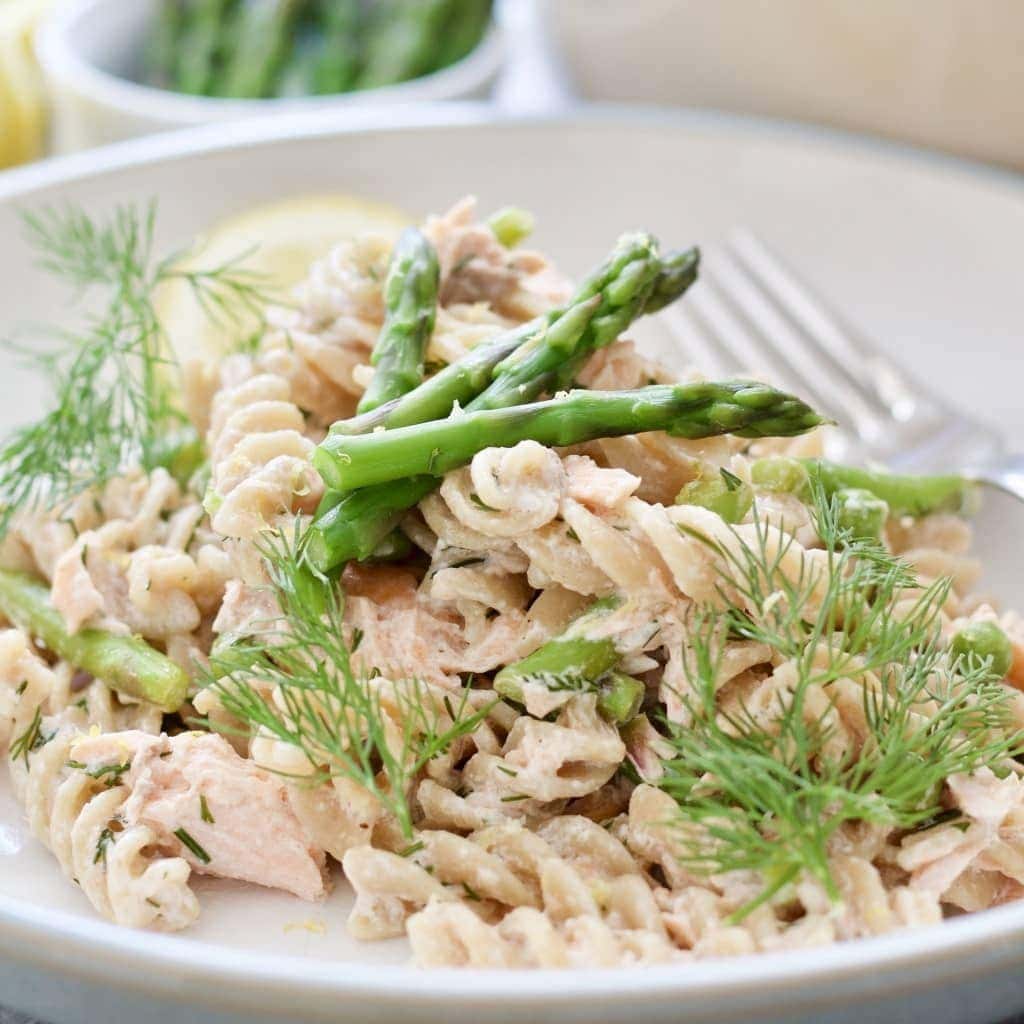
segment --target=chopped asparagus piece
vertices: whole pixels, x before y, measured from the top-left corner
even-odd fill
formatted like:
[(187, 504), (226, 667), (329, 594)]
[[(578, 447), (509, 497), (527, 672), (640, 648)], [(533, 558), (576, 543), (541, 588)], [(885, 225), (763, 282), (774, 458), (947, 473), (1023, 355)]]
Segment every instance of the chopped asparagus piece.
[(972, 665), (989, 662), (992, 674), (999, 679), (1005, 679), (1013, 663), (1013, 647), (1007, 635), (997, 623), (989, 621), (970, 623), (961, 628), (954, 636), (950, 644), (950, 650), (953, 656), (963, 659)]
[(826, 494), (830, 495), (843, 488), (859, 488), (869, 491), (888, 504), (891, 514), (921, 516), (937, 512), (949, 512), (959, 514), (970, 514), (976, 506), (977, 496), (976, 486), (962, 477), (953, 475), (921, 476), (903, 475), (842, 465), (824, 460), (803, 460), (811, 479), (820, 483)]
[(865, 489), (887, 503), (891, 514), (918, 516), (941, 512), (969, 515), (975, 510), (977, 502), (977, 487), (962, 476), (950, 475), (922, 476), (896, 474), (878, 470), (847, 466), (821, 459), (793, 459), (773, 457), (755, 461), (750, 469), (754, 485), (768, 489), (791, 492), (800, 497), (806, 497), (808, 483), (813, 481), (820, 485), (827, 497), (845, 488)]
[(740, 523), (753, 505), (754, 495), (751, 486), (725, 469), (703, 468), (700, 475), (682, 488), (676, 498), (676, 504), (695, 505), (707, 508), (717, 514), (726, 522), (731, 524)]
[(523, 682), (540, 682), (552, 688), (574, 687), (585, 681), (595, 681), (613, 668), (620, 658), (611, 638), (589, 639), (587, 632), (622, 605), (620, 597), (612, 595), (595, 602), (573, 620), (563, 633), (544, 644), (525, 658), (501, 669), (494, 678), (494, 689), (503, 697), (521, 702)]
[(837, 510), (837, 525), (840, 529), (849, 531), (851, 537), (855, 540), (876, 540), (880, 538), (889, 514), (888, 504), (869, 490), (858, 488), (843, 488), (835, 492), (834, 498)]
[(146, 61), (146, 78), (148, 82), (162, 88), (174, 88), (182, 31), (185, 25), (186, 4), (185, 0), (164, 0), (159, 9), (154, 28), (147, 42), (145, 55)]
[(0, 612), (49, 648), (54, 654), (99, 679), (126, 696), (148, 701), (168, 711), (176, 711), (186, 698), (189, 680), (187, 674), (169, 658), (155, 650), (140, 638), (114, 635), (99, 629), (84, 629), (72, 635), (68, 632), (61, 614), (50, 604), (48, 586), (25, 573), (0, 569)]
[(488, 220), (488, 225), (500, 243), (508, 248), (512, 248), (520, 243), (534, 231), (534, 218), (528, 211), (515, 207), (505, 207), (494, 213)]
[(798, 459), (780, 456), (757, 459), (751, 466), (751, 480), (756, 487), (771, 491), (794, 494), (802, 499), (806, 496), (809, 485), (809, 473), (805, 465)]
[(636, 715), (644, 696), (645, 688), (642, 682), (615, 670), (620, 656), (611, 637), (590, 638), (587, 634), (599, 622), (621, 606), (621, 598), (613, 596), (596, 602), (572, 622), (563, 634), (550, 640), (525, 658), (500, 670), (494, 678), (494, 689), (500, 696), (518, 703), (524, 702), (524, 684), (535, 683), (553, 691), (569, 690), (598, 693), (597, 705), (600, 712), (611, 721), (623, 724)]

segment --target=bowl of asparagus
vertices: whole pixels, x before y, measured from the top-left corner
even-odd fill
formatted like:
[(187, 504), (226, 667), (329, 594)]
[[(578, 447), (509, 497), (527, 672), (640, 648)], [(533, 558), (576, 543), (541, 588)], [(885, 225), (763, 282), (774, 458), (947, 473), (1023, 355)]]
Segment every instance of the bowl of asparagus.
[(493, 16), (493, 0), (134, 0), (75, 0), (60, 7), (41, 31), (39, 57), (50, 86), (53, 110), (53, 149), (66, 152), (157, 131), (243, 117), (481, 97), (492, 82), (501, 64), (501, 36)]

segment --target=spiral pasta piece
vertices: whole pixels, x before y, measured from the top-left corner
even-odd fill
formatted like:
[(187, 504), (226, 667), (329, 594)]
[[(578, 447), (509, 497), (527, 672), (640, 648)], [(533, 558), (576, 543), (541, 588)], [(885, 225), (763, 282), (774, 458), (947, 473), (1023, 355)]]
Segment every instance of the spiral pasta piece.
[(125, 826), (121, 815), (131, 792), (126, 786), (107, 784), (117, 773), (94, 778), (74, 766), (74, 744), (80, 733), (56, 718), (46, 718), (40, 724), (41, 745), (10, 765), (17, 795), (25, 807), (33, 834), (53, 851), (66, 876), (77, 882), (97, 912), (120, 924), (170, 931), (186, 928), (199, 914), (198, 902), (188, 886), (191, 866), (181, 857), (166, 857), (156, 852), (157, 835), (143, 825)]

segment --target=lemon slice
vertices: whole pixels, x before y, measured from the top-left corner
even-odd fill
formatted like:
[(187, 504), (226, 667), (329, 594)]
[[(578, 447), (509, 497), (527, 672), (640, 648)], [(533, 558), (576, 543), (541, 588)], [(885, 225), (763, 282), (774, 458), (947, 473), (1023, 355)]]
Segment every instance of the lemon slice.
[[(412, 219), (394, 206), (350, 196), (329, 194), (300, 196), (252, 208), (215, 224), (200, 238), (195, 252), (185, 262), (185, 267), (213, 267), (242, 258), (239, 265), (261, 275), (261, 289), (286, 300), (290, 289), (307, 275), (310, 265), (338, 243), (359, 234), (376, 233), (393, 239)], [(162, 286), (156, 298), (156, 308), (178, 361), (218, 359), (260, 327), (257, 315), (245, 313), (232, 322), (206, 315), (187, 283), (175, 279)]]
[(0, 5), (0, 167), (16, 164), (42, 156), (45, 140), (45, 101), (39, 70), (34, 60), (32, 39), (36, 23), (48, 5), (49, 0), (20, 0)]

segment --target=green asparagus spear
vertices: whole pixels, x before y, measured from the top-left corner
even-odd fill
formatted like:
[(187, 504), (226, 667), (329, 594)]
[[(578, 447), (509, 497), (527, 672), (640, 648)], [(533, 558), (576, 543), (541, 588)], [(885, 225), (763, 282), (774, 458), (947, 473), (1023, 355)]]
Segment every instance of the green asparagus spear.
[(599, 438), (662, 430), (675, 437), (700, 438), (729, 433), (742, 437), (791, 436), (808, 431), (824, 421), (801, 400), (761, 383), (740, 381), (651, 386), (629, 391), (578, 391), (547, 401), (501, 409), (467, 413), (431, 423), (351, 437), (330, 434), (313, 453), (313, 463), (329, 487), (349, 490), (420, 475), (439, 476), (469, 462), (475, 454), (487, 447), (510, 447), (526, 439), (552, 446), (566, 446)]
[[(662, 259), (643, 305), (642, 312), (646, 314), (656, 313), (679, 298), (696, 281), (699, 264), (699, 251), (696, 247), (668, 255)], [(564, 390), (572, 386), (580, 370), (589, 358), (593, 350), (613, 341), (617, 335), (609, 334), (590, 349), (584, 344), (577, 353), (560, 367), (556, 374), (555, 389)], [(628, 322), (622, 324), (622, 329), (628, 326)]]
[(474, 409), (496, 409), (523, 402), (539, 393), (536, 384), (548, 374), (563, 370), (567, 363), (577, 368), (594, 351), (610, 343), (641, 313), (661, 268), (656, 242), (650, 235), (639, 233), (622, 236), (609, 259), (582, 284), (575, 297), (576, 301), (600, 297), (600, 304), (586, 331), (571, 342), (547, 334), (536, 336), (495, 367), (493, 383), (474, 401)]
[(54, 654), (106, 683), (124, 695), (148, 701), (168, 711), (175, 711), (187, 697), (188, 676), (178, 665), (137, 637), (116, 636), (98, 629), (86, 629), (74, 634), (68, 633), (62, 615), (50, 605), (48, 588), (28, 574), (0, 569), (0, 612), (44, 644)]
[(175, 74), (181, 42), (181, 36), (185, 23), (185, 0), (163, 0), (159, 7), (153, 30), (147, 42), (145, 55), (146, 63), (146, 81), (161, 88), (173, 88), (175, 84)]
[[(617, 724), (624, 724), (632, 720), (639, 711), (646, 689), (642, 681), (617, 671), (612, 671), (595, 679), (581, 676), (569, 682), (563, 677), (560, 684), (553, 684), (548, 687), (553, 690), (572, 690), (582, 692), (593, 692), (597, 694), (597, 708), (604, 718)], [(508, 680), (500, 691), (505, 698), (516, 703), (523, 703), (524, 693), (520, 682)]]
[(315, 92), (314, 77), (317, 64), (325, 54), (326, 40), (319, 24), (306, 14), (291, 28), (291, 41), (287, 56), (280, 69), (274, 89), (275, 97), (291, 98), (311, 95)]
[(321, 0), (317, 6), (323, 39), (323, 47), (313, 70), (313, 93), (318, 94), (333, 94), (345, 92), (351, 88), (358, 74), (361, 54), (362, 9), (359, 0)]
[(305, 554), (315, 569), (324, 572), (349, 559), (363, 560), (372, 556), (380, 543), (392, 532), (406, 511), (418, 502), (436, 486), (436, 481), (427, 477), (425, 489), (423, 479), (411, 478), (387, 487), (369, 488), (344, 494), (338, 502), (315, 521), (305, 534)]
[(430, 71), (447, 67), (469, 55), (481, 40), (490, 21), (492, 10), (492, 0), (460, 0), (455, 5), (438, 48), (430, 64)]
[(378, 0), (368, 31), (364, 53), (364, 66), (357, 79), (357, 88), (364, 89), (383, 87), (418, 77), (430, 68), (432, 59), (440, 42), (451, 5), (451, 0)]
[[(596, 296), (571, 308), (549, 324), (550, 317), (542, 317), (499, 337), (493, 342), (480, 346), (406, 395), (348, 420), (337, 423), (331, 428), (331, 435), (341, 437), (370, 433), (380, 427), (410, 426), (447, 416), (455, 403), (471, 399), (483, 389), (491, 378), (493, 367), (509, 352), (540, 331), (571, 339), (581, 333), (596, 309)], [(358, 500), (346, 497), (329, 486), (317, 510), (316, 520), (311, 530), (310, 556), (321, 571), (327, 571), (338, 563), (321, 561), (332, 550), (347, 550), (350, 537), (364, 533), (372, 535), (358, 550), (373, 552), (381, 539), (397, 524), (401, 507), (394, 504), (394, 496), (366, 494)], [(413, 489), (403, 488), (403, 495), (415, 495), (404, 508), (411, 507), (428, 494), (436, 484), (432, 477), (424, 477)], [(364, 506), (370, 511), (361, 523), (350, 523), (347, 519)], [(389, 510), (388, 516), (377, 518), (384, 508)], [(536, 390), (542, 389), (545, 381), (537, 381)], [(343, 502), (344, 509), (334, 511)]]
[(175, 88), (180, 92), (196, 95), (207, 94), (213, 82), (220, 53), (225, 22), (233, 5), (231, 0), (191, 0), (187, 8), (187, 17), (179, 38)]
[(920, 516), (938, 512), (948, 512), (964, 515), (972, 514), (977, 504), (977, 489), (973, 483), (957, 475), (921, 476), (905, 475), (847, 466), (821, 459), (805, 459), (797, 460), (769, 458), (756, 461), (751, 468), (754, 484), (772, 489), (791, 491), (799, 495), (805, 492), (811, 481), (816, 481), (829, 497), (843, 489), (855, 488), (870, 492), (889, 506), (890, 514)]
[(490, 384), (494, 367), (512, 352), (564, 311), (558, 310), (551, 314), (541, 317), (503, 333), (492, 340), (477, 346), (459, 360), (445, 367), (418, 387), (398, 399), (380, 406), (368, 413), (337, 422), (331, 428), (331, 433), (347, 436), (372, 432), (379, 427), (396, 428), (447, 417), (456, 403), (464, 407)]
[(265, 98), (273, 95), (278, 75), (286, 60), (291, 47), (294, 23), (300, 12), (302, 0), (246, 0), (239, 21), (234, 28), (236, 39), (232, 54), (219, 85), (219, 95), (232, 98)]
[(659, 271), (644, 308), (644, 314), (656, 313), (679, 298), (697, 279), (700, 260), (700, 251), (696, 246), (683, 250), (679, 250), (662, 257)]
[[(602, 284), (612, 280), (611, 268), (619, 251), (618, 245), (612, 255), (585, 279), (567, 307), (556, 308), (526, 324), (518, 326), (475, 348), (460, 360), (447, 366), (411, 392), (394, 402), (383, 405), (369, 413), (334, 423), (331, 434), (351, 435), (371, 432), (379, 427), (397, 428), (444, 418), (457, 403), (464, 408), (479, 408), (469, 404), (488, 387), (503, 361), (528, 343), (531, 349), (544, 346), (549, 350), (579, 349), (576, 316), (583, 317), (585, 312), (578, 308), (573, 318), (559, 322), (567, 313), (593, 299)], [(685, 254), (694, 270), (691, 274), (681, 275), (673, 264), (679, 257), (671, 256), (662, 261), (654, 285), (655, 289), (643, 311), (647, 313), (651, 301), (657, 299), (659, 309), (680, 297), (695, 279), (698, 250), (692, 249)], [(538, 395), (537, 382), (532, 382), (527, 393), (504, 389), (506, 397), (515, 405)], [(608, 309), (603, 303), (594, 313), (595, 320), (608, 314)]]
[[(646, 254), (646, 239), (631, 249), (643, 235), (621, 240), (607, 260), (585, 279), (566, 310), (556, 309), (473, 350), (466, 357), (447, 367), (396, 402), (385, 404), (370, 412), (332, 426), (330, 437), (343, 437), (372, 432), (379, 427), (394, 429), (447, 417), (456, 402), (473, 412), (483, 400), (482, 392), (506, 357), (529, 344), (529, 351), (572, 353), (571, 376), (591, 350), (579, 344), (582, 319), (587, 315), (615, 320), (619, 312), (602, 292), (618, 282), (611, 269), (617, 264), (626, 274), (633, 274), (637, 259), (623, 259), (624, 255)], [(368, 558), (381, 540), (397, 525), (402, 512), (427, 496), (437, 483), (431, 475), (412, 481), (401, 481), (401, 497), (409, 503), (401, 506), (399, 493), (391, 493), (391, 483), (368, 489), (367, 493), (339, 498), (329, 492), (309, 533), (309, 552), (315, 566), (323, 573), (352, 558)], [(676, 272), (677, 256), (658, 265), (653, 287), (657, 287), (659, 304), (666, 304), (686, 291), (694, 276)], [(523, 382), (519, 388), (507, 386), (514, 377), (506, 377), (499, 397), (510, 405), (528, 401), (551, 386), (553, 373)], [(690, 262), (696, 268), (697, 250), (691, 250)], [(487, 401), (498, 402), (497, 388)], [(601, 294), (596, 310), (589, 306)], [(600, 340), (614, 340), (602, 332)], [(509, 375), (520, 373), (514, 365)], [(627, 290), (613, 290), (613, 297)]]
[(439, 265), (433, 246), (417, 228), (408, 228), (400, 236), (393, 251), (384, 287), (385, 319), (371, 359), (376, 371), (358, 406), (359, 413), (367, 412), (407, 393), (422, 383), (424, 352), (434, 327), (439, 281)]
[[(396, 560), (412, 551), (412, 544), (406, 536), (397, 526), (399, 516), (394, 519), (396, 527), (380, 539), (366, 558), (387, 561)], [(341, 514), (330, 515), (333, 509), (353, 495), (334, 490), (328, 490), (319, 504), (316, 515), (323, 528), (329, 531), (333, 522), (336, 530), (343, 530), (343, 520), (339, 522), (338, 518)], [(321, 531), (309, 531), (305, 541), (307, 550), (314, 550), (317, 557), (313, 564), (317, 567), (321, 554), (316, 541)], [(371, 488), (359, 494), (373, 498)]]

